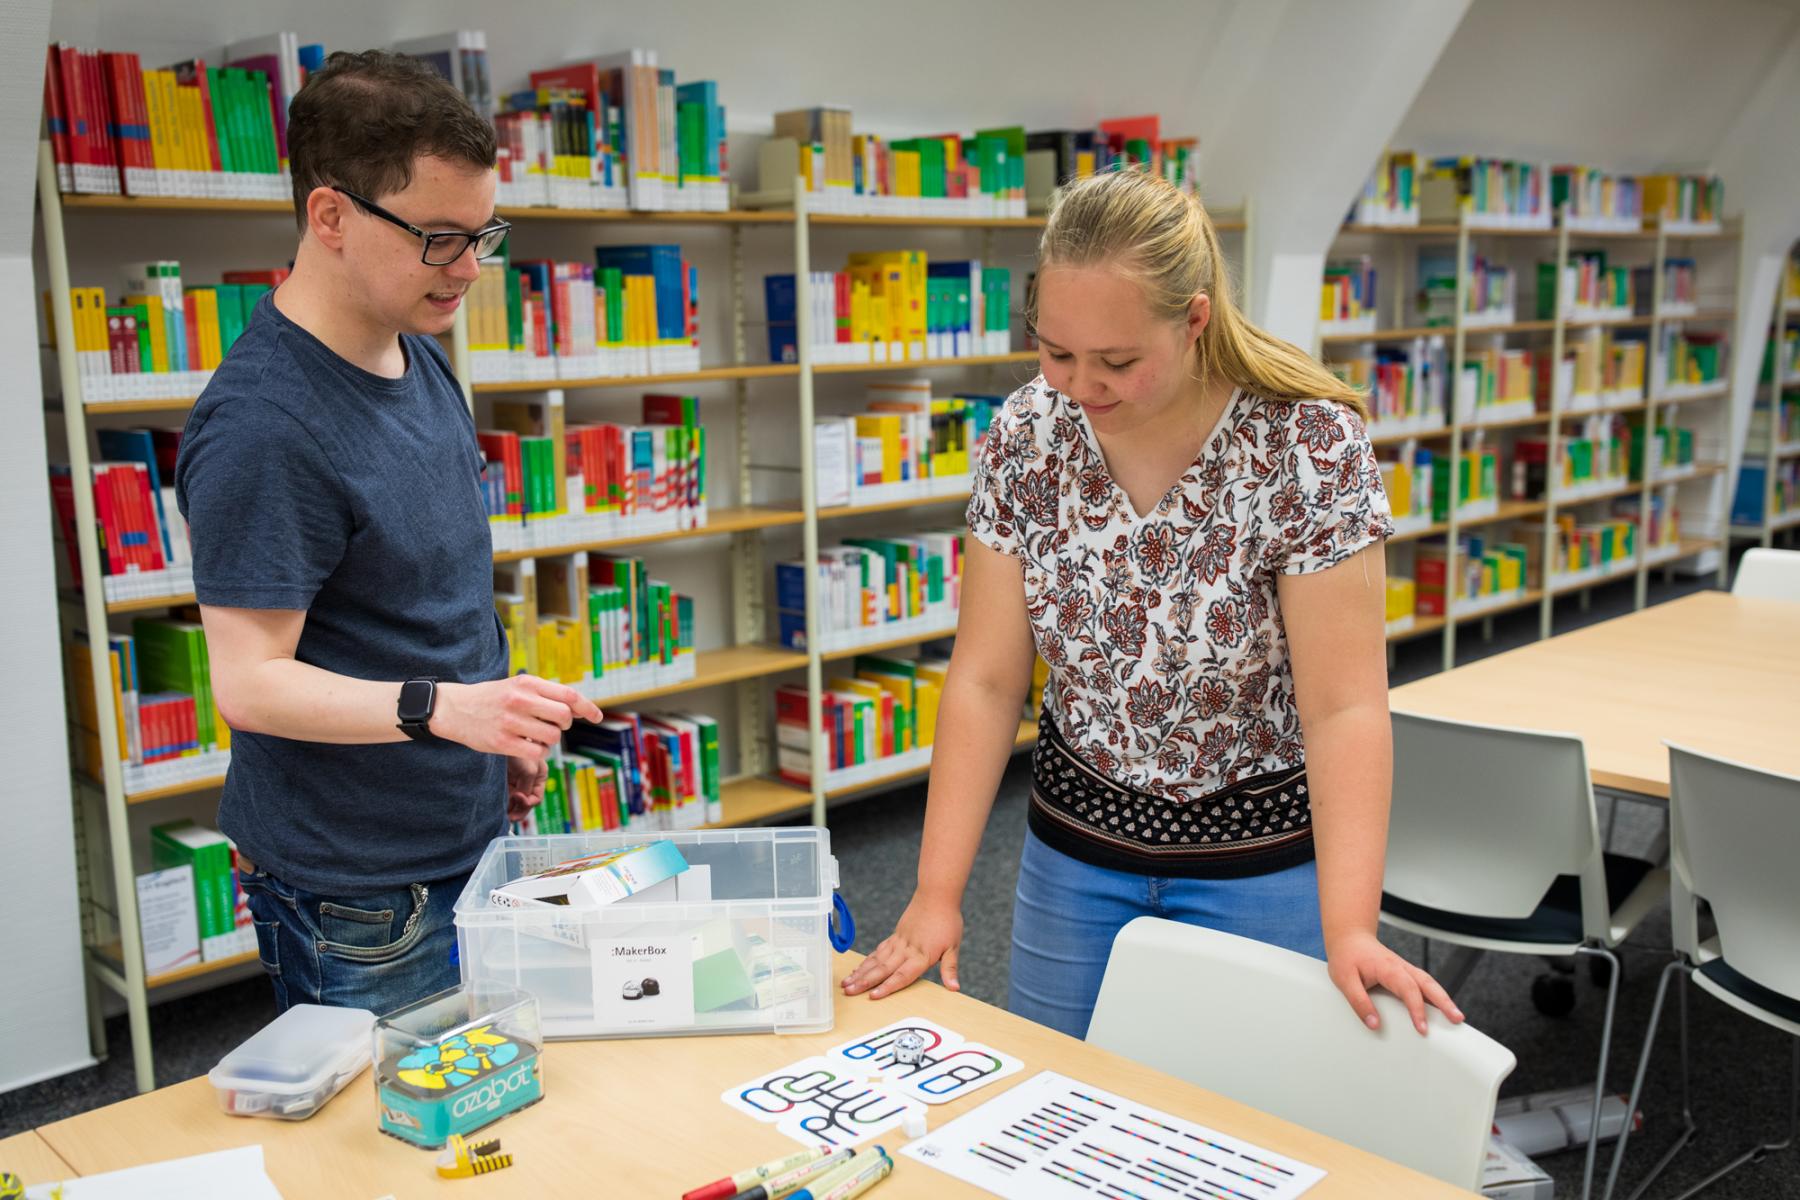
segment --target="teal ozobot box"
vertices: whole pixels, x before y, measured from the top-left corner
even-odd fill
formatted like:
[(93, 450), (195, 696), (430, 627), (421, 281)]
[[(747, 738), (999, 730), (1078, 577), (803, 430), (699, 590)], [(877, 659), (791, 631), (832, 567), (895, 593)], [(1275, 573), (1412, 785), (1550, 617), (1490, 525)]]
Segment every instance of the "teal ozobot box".
[(446, 990), (379, 1019), (373, 1032), (380, 1131), (425, 1148), (440, 1149), (452, 1134), (466, 1135), (538, 1101), (544, 1095), (540, 1053), (543, 1041), (537, 1000), (525, 991), (494, 983), (470, 983)]

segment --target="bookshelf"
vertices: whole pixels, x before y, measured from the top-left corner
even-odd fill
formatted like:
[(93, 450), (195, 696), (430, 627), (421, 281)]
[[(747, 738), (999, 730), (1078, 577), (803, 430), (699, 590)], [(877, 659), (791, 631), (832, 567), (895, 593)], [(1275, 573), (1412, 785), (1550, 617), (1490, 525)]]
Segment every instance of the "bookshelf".
[[(1438, 637), (1446, 670), (1455, 664), (1459, 626), (1509, 611), (1538, 607), (1542, 637), (1550, 636), (1556, 599), (1573, 595), (1585, 606), (1593, 587), (1634, 578), (1636, 606), (1646, 603), (1649, 570), (1683, 566), (1725, 572), (1728, 503), (1721, 480), (1729, 424), (1730, 362), (1716, 383), (1657, 386), (1658, 347), (1685, 328), (1727, 326), (1735, 320), (1738, 229), (1697, 230), (1648, 222), (1639, 232), (1584, 232), (1559, 211), (1549, 229), (1485, 228), (1464, 213), (1458, 221), (1404, 226), (1344, 224), (1329, 258), (1365, 256), (1382, 270), (1374, 329), (1322, 327), (1315, 349), (1328, 362), (1440, 338), (1435, 361), (1447, 373), (1442, 421), (1385, 428), (1379, 418), (1370, 424), (1371, 440), (1384, 458), (1393, 453), (1409, 465), (1420, 447), (1449, 456), (1453, 474), (1466, 451), (1493, 449), (1500, 457), (1498, 504), (1473, 513), (1452, 502), (1444, 519), (1406, 522), (1390, 541), (1390, 577), (1414, 575), (1406, 565), (1423, 539), (1442, 537), (1447, 581), (1459, 578), (1461, 535), (1472, 532), (1499, 541), (1512, 521), (1542, 522), (1542, 532), (1531, 531), (1539, 577), (1515, 593), (1446, 601), (1447, 614), (1419, 614), (1390, 623), (1389, 643)], [(1554, 471), (1547, 466), (1545, 488), (1517, 497), (1509, 477), (1515, 434), (1546, 440), (1549, 465), (1559, 463), (1577, 423), (1597, 417), (1624, 417), (1654, 435), (1686, 428), (1692, 438), (1694, 461), (1669, 470), (1648, 466), (1637, 477), (1577, 490), (1553, 486)], [(1611, 316), (1579, 316), (1553, 297), (1548, 318), (1526, 313), (1540, 264), (1554, 264), (1554, 280), (1562, 280), (1576, 252), (1603, 245), (1609, 256), (1648, 267), (1653, 293), (1645, 312)], [(1645, 383), (1633, 395), (1578, 398), (1559, 367), (1580, 336), (1616, 329), (1645, 337)], [(1485, 420), (1467, 399), (1458, 401), (1458, 381), (1478, 351), (1520, 348), (1549, 357), (1548, 376), (1531, 378), (1529, 411), (1502, 411)], [(1589, 521), (1620, 500), (1635, 500), (1635, 514), (1614, 517), (1634, 527), (1632, 550), (1625, 558), (1574, 571), (1554, 571), (1559, 518)], [(1419, 251), (1435, 242), (1455, 246), (1455, 309), (1449, 323), (1419, 324), (1414, 305)], [(1496, 322), (1469, 319), (1477, 253), (1487, 267), (1503, 262), (1515, 272), (1517, 309)], [(1678, 309), (1662, 293), (1672, 258), (1697, 263), (1698, 299)], [(1679, 534), (1653, 547), (1648, 542), (1654, 503), (1681, 514)]]
[[(1738, 492), (1732, 501), (1730, 537), (1769, 548), (1779, 541), (1792, 548), (1795, 528), (1800, 528), (1800, 498), (1796, 498), (1795, 477), (1800, 474), (1800, 357), (1789, 363), (1788, 340), (1800, 326), (1800, 246), (1796, 246), (1784, 262), (1771, 317), (1771, 333), (1764, 364), (1768, 376), (1756, 385), (1761, 394), (1753, 405), (1740, 460)], [(1752, 470), (1761, 471), (1760, 490), (1754, 477), (1745, 478)]]

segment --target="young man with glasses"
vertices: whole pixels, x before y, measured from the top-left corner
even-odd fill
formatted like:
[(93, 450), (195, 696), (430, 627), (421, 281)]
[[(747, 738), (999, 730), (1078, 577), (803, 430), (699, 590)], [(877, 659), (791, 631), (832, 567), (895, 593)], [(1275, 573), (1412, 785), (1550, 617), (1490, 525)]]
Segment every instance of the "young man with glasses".
[(485, 845), (542, 796), (545, 755), (575, 719), (599, 720), (599, 710), (571, 688), (527, 676), (507, 677), (508, 646), (493, 606), (491, 542), (479, 480), (483, 462), (463, 396), (435, 337), (448, 331), (483, 256), (497, 251), (509, 227), (494, 218), (494, 132), (446, 81), (407, 57), (335, 53), (290, 105), (288, 139), (300, 240), (290, 277), (263, 300), (188, 418), (176, 471), (178, 499), (191, 528), (195, 583), (209, 647), (215, 697), (235, 736), (218, 824), (239, 846), (242, 883), (279, 1008), (302, 1001), (389, 1011), (455, 983), (453, 905)]

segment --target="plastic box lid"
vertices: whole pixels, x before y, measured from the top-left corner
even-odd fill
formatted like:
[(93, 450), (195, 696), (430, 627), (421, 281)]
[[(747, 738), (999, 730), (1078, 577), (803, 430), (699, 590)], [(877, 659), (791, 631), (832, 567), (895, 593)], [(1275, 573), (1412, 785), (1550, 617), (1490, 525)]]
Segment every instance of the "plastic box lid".
[(297, 1095), (315, 1090), (333, 1077), (359, 1069), (371, 1059), (375, 1015), (366, 1009), (296, 1004), (229, 1053), (208, 1074), (215, 1088)]

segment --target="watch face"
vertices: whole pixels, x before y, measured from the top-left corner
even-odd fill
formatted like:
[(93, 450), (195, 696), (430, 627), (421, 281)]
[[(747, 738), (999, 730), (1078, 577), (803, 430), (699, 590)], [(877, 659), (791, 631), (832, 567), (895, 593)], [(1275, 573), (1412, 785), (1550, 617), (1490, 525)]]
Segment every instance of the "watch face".
[(431, 715), (434, 685), (430, 680), (411, 680), (403, 684), (398, 705), (399, 716), (404, 721), (424, 721)]

